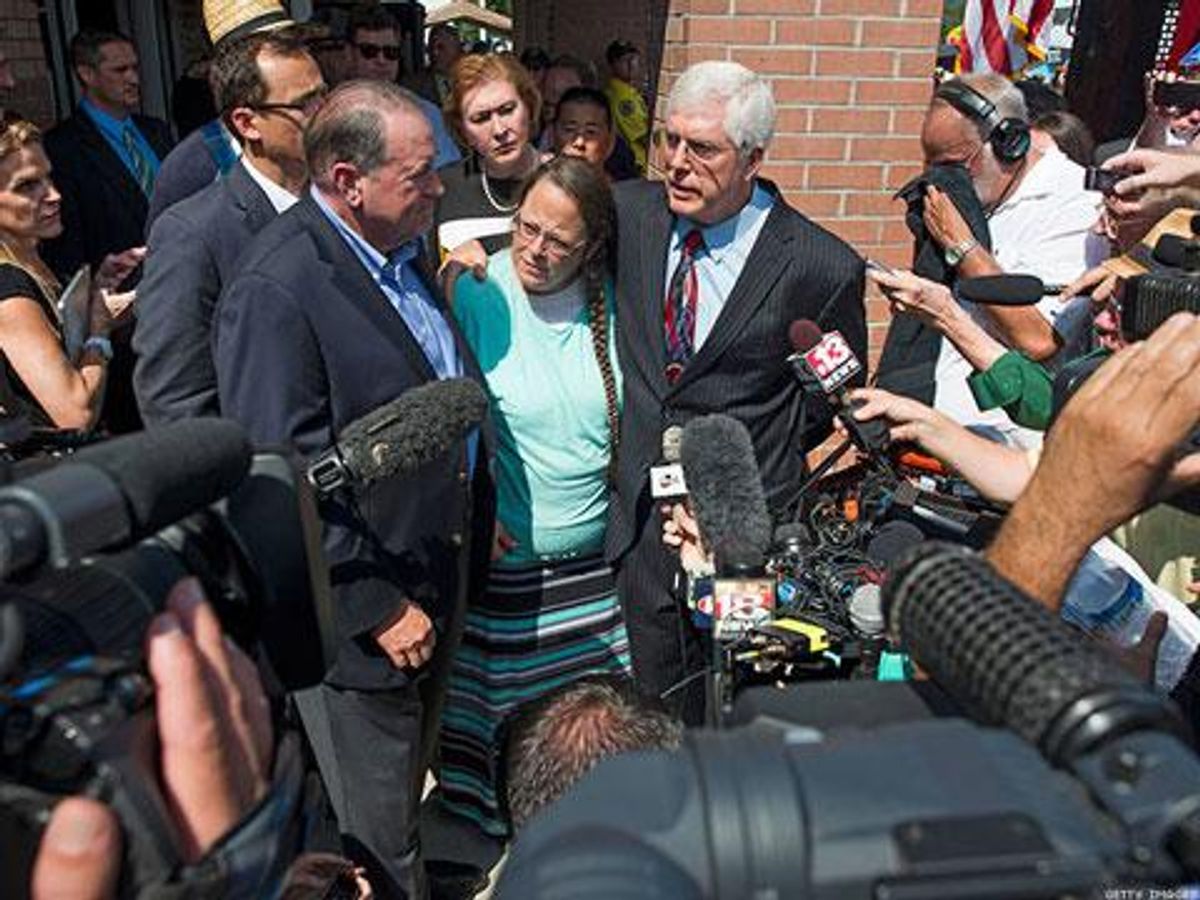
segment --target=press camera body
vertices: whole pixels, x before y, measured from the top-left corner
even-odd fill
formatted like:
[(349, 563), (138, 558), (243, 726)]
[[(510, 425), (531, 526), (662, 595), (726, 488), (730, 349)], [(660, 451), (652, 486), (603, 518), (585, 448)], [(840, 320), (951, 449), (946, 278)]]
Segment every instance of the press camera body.
[[(179, 837), (159, 790), (153, 689), (144, 666), (143, 643), (149, 621), (164, 608), (167, 593), (182, 576), (198, 577), (225, 630), (256, 662), (269, 693), (277, 695), (314, 684), (323, 677), (332, 646), (331, 608), (314, 499), (290, 458), (251, 450), (234, 424), (209, 419), (99, 445), (23, 478), (18, 465), (17, 479), (0, 490), (0, 739), (0, 865), (7, 896), (23, 896), (41, 832), (55, 803), (64, 796), (86, 793), (116, 810), (126, 832), (121, 896), (134, 896), (180, 873)], [(228, 470), (215, 478), (204, 464), (189, 473), (187, 462), (160, 457), (178, 455), (194, 442), (234, 446), (217, 465)], [(139, 494), (137, 460), (149, 461), (178, 469), (163, 489)], [(138, 540), (121, 541), (122, 521), (159, 522), (166, 516), (171, 521)]]

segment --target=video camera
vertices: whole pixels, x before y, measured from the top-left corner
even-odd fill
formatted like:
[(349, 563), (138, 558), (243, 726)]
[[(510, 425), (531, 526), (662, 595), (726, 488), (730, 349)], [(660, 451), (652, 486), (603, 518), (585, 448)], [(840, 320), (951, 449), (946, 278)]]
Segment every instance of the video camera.
[(627, 900), (652, 897), (720, 899), (749, 897), (826, 898), (1065, 898), (1097, 896), (1103, 888), (1172, 887), (1200, 878), (1200, 761), (1180, 738), (1183, 728), (1174, 710), (964, 548), (926, 542), (899, 562), (883, 594), (888, 630), (973, 719), (945, 718), (823, 732), (798, 721), (754, 724), (734, 731), (690, 733), (681, 751), (624, 755), (605, 761), (519, 835), (499, 882), (496, 897)]
[[(243, 431), (233, 422), (203, 418), (90, 446), (47, 468), (43, 459), (33, 475), (17, 465), (15, 480), (0, 489), (0, 793), (0, 865), (6, 887), (22, 897), (41, 832), (57, 799), (83, 793), (105, 801), (119, 813), (126, 835), (121, 893), (127, 897), (164, 883), (179, 869), (178, 838), (157, 787), (153, 693), (144, 665), (143, 641), (149, 621), (163, 609), (168, 590), (182, 577), (192, 574), (201, 582), (226, 631), (256, 661), (269, 691), (296, 690), (319, 682), (332, 655), (332, 616), (315, 503), (310, 488), (286, 456), (252, 452)], [(282, 832), (296, 827), (292, 822), (277, 822)]]

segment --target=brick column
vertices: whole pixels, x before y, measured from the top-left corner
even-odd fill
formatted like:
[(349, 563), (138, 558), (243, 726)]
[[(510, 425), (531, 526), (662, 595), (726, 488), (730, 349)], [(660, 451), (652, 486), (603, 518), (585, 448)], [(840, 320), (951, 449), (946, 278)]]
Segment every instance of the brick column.
[[(698, 60), (733, 59), (770, 78), (779, 110), (777, 133), (765, 169), (766, 176), (776, 181), (792, 204), (851, 243), (858, 251), (894, 265), (910, 262), (911, 239), (903, 223), (903, 204), (890, 198), (896, 189), (920, 170), (919, 127), (930, 94), (943, 0), (670, 0), (658, 113), (677, 73)], [(881, 345), (888, 321), (886, 302), (876, 299), (868, 302), (873, 362)]]
[(0, 45), (9, 60), (18, 84), (11, 97), (6, 98), (5, 106), (18, 111), (27, 118), (44, 127), (54, 123), (54, 109), (51, 81), (43, 47), (38, 19), (38, 0), (0, 0)]

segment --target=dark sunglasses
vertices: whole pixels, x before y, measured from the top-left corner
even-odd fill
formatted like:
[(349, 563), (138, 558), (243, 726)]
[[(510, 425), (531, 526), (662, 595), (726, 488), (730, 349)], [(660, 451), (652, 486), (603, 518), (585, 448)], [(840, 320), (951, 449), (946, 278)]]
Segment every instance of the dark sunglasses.
[(365, 60), (372, 60), (381, 54), (387, 61), (398, 61), (401, 57), (401, 48), (397, 45), (381, 45), (369, 43), (358, 43), (354, 45)]

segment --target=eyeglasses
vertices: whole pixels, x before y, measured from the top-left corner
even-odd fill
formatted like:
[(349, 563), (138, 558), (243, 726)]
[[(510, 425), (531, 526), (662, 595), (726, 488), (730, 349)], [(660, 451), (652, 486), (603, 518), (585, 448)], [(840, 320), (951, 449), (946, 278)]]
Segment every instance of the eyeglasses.
[(327, 88), (322, 88), (294, 101), (289, 103), (264, 103), (253, 106), (256, 111), (264, 112), (277, 111), (292, 111), (301, 113), (304, 117), (311, 117), (319, 108), (325, 99), (328, 92)]
[(358, 51), (365, 60), (372, 60), (382, 54), (385, 59), (389, 61), (398, 61), (401, 57), (401, 47), (398, 45), (381, 45), (363, 42), (354, 44)]
[(704, 163), (712, 162), (722, 154), (735, 149), (732, 145), (699, 140), (686, 139), (677, 133), (665, 130), (661, 130), (655, 133), (655, 141), (660, 147), (664, 147), (670, 156), (674, 155), (682, 144), (687, 158)]
[(527, 220), (518, 214), (513, 217), (514, 232), (524, 243), (533, 244), (541, 237), (543, 244), (543, 249), (548, 255), (560, 259), (565, 258), (576, 252), (586, 245), (586, 240), (571, 245), (561, 238), (545, 230), (538, 224)]

